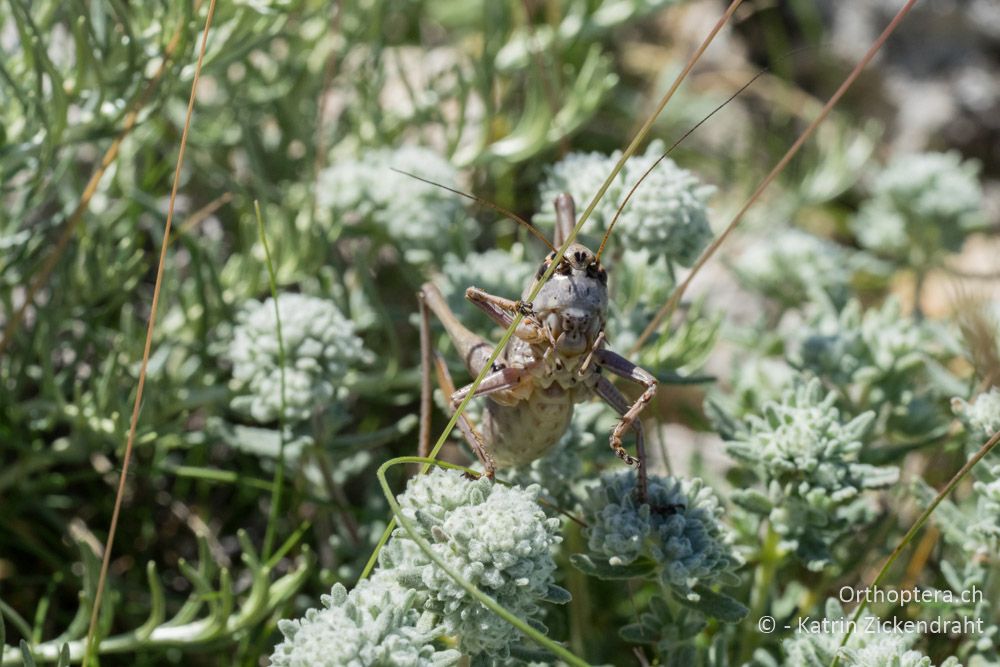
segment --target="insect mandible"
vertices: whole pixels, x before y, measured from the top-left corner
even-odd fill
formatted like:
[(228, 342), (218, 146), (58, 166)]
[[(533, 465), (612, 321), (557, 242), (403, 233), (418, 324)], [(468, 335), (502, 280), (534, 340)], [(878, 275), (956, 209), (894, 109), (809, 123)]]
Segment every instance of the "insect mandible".
[[(473, 395), (487, 397), (480, 432), (463, 413), (457, 424), (490, 478), (498, 468), (525, 464), (546, 454), (566, 432), (576, 404), (596, 395), (609, 404), (621, 417), (610, 435), (610, 447), (625, 463), (638, 467), (637, 495), (642, 503), (646, 500), (647, 477), (643, 428), (638, 414), (652, 401), (658, 385), (655, 376), (606, 347), (605, 329), (608, 305), (608, 275), (597, 254), (578, 242), (570, 245), (550, 279), (541, 288), (532, 302), (504, 298), (470, 286), (465, 296), (499, 326), (509, 328), (518, 313), (524, 315), (513, 336)], [(472, 384), (456, 390), (446, 366), (430, 346), (430, 313), (440, 320), (470, 374), (477, 376), (489, 360), (494, 344), (468, 329), (458, 318), (436, 286), (428, 281), (419, 292), (421, 319), (422, 405), (430, 405), (430, 369), (433, 364), (453, 411), (469, 394)], [(565, 193), (555, 198), (556, 226), (554, 245), (560, 247), (571, 233), (576, 222), (574, 200)], [(605, 375), (605, 371), (636, 383), (644, 389), (638, 399), (630, 402)], [(558, 253), (552, 252), (542, 261), (533, 281), (526, 286), (521, 299), (527, 299)], [(636, 434), (636, 457), (631, 456), (623, 446), (624, 435), (629, 428)], [(429, 439), (421, 436), (420, 456), (428, 456)]]

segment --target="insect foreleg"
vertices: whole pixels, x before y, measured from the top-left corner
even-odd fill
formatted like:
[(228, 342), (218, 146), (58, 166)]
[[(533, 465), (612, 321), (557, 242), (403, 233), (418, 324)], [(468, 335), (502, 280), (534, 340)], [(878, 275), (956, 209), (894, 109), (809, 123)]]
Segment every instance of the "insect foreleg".
[[(523, 314), (528, 307), (524, 302), (516, 301), (493, 295), (479, 288), (469, 287), (466, 291), (466, 298), (500, 326), (505, 328), (510, 326), (515, 316), (519, 312)], [(554, 346), (555, 342), (551, 339), (551, 334), (529, 311), (515, 331), (515, 335), (529, 343), (541, 343), (548, 342)]]
[[(521, 385), (525, 378), (530, 377), (530, 368), (513, 368), (509, 367), (499, 369), (487, 375), (476, 390), (474, 396), (476, 397), (488, 395), (507, 390), (515, 389)], [(469, 384), (451, 394), (451, 402), (457, 406), (468, 394), (473, 384)]]

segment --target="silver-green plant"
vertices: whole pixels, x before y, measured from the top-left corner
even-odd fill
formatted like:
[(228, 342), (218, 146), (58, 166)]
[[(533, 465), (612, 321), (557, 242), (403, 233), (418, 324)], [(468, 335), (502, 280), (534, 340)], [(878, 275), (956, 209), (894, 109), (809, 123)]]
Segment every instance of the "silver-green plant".
[(269, 660), (274, 667), (295, 667), (313, 665), (392, 667), (406, 665), (410, 667), (446, 667), (457, 664), (462, 656), (458, 650), (438, 648), (433, 642), (442, 635), (440, 626), (428, 625), (419, 605), (418, 592), (401, 585), (392, 572), (383, 570), (362, 581), (349, 594), (343, 585), (335, 583), (330, 594), (321, 597), (322, 608), (308, 610), (300, 619), (279, 621), (278, 626), (285, 639), (276, 646)]
[(770, 528), (779, 536), (785, 548), (793, 550), (810, 569), (820, 570), (833, 560), (832, 548), (849, 529), (867, 523), (873, 517), (873, 510), (862, 493), (866, 490), (883, 488), (898, 480), (898, 469), (891, 467), (878, 467), (858, 462), (859, 454), (875, 414), (867, 412), (851, 419), (843, 417), (836, 405), (836, 393), (824, 393), (820, 380), (815, 379), (799, 382), (784, 393), (781, 401), (766, 404), (761, 415), (751, 415), (746, 419), (745, 430), (726, 446), (729, 453), (756, 475), (763, 488), (737, 489), (731, 500), (752, 513), (767, 518)]
[(454, 193), (415, 178), (409, 174), (453, 188), (458, 188), (458, 172), (447, 160), (432, 150), (417, 146), (403, 146), (397, 149), (372, 149), (363, 152), (356, 158), (334, 156), (332, 164), (318, 176), (316, 198), (318, 206), (331, 214), (336, 222), (349, 228), (358, 227), (364, 232), (376, 235), (382, 242), (396, 244), (408, 261), (424, 263), (451, 247), (457, 239), (469, 237), (471, 230), (468, 224), (463, 224), (462, 202)]
[[(308, 420), (315, 411), (345, 398), (344, 378), (350, 371), (373, 360), (372, 354), (354, 332), (354, 324), (344, 317), (332, 301), (300, 294), (286, 293), (279, 295), (277, 308), (281, 323), (285, 349), (285, 418), (289, 424)], [(270, 298), (263, 302), (251, 301), (241, 311), (229, 345), (228, 358), (232, 363), (234, 380), (240, 393), (233, 401), (233, 407), (246, 413), (256, 421), (265, 424), (276, 421), (282, 408), (279, 350), (274, 299)]]
[(748, 608), (717, 588), (739, 582), (736, 571), (743, 563), (732, 544), (733, 536), (721, 521), (722, 508), (715, 493), (699, 479), (686, 479), (650, 475), (648, 487), (648, 504), (637, 502), (636, 475), (633, 470), (605, 474), (586, 487), (588, 496), (583, 503), (587, 552), (571, 556), (570, 562), (585, 575), (605, 580), (644, 580), (656, 584), (661, 593), (651, 598), (647, 607), (633, 617), (634, 621), (619, 628), (619, 636), (628, 643), (653, 645), (663, 661), (691, 660), (695, 653), (695, 639), (711, 619), (734, 624), (746, 616)]
[[(559, 520), (548, 518), (536, 501), (540, 488), (507, 487), (483, 478), (471, 482), (455, 470), (440, 470), (413, 478), (399, 500), (403, 516), (413, 521), (422, 537), (448, 566), (518, 617), (540, 627), (544, 602), (568, 602), (569, 594), (554, 584), (555, 564), (552, 553), (561, 540)], [(426, 555), (404, 529), (398, 529), (390, 542), (379, 554), (379, 571), (393, 572), (403, 586), (417, 592), (419, 604), (449, 636), (454, 636), (462, 653), (480, 661), (488, 657), (507, 657), (520, 641), (520, 631), (482, 605)]]
[(840, 245), (801, 230), (790, 228), (751, 244), (740, 256), (733, 267), (743, 283), (786, 307), (797, 307), (812, 301), (827, 299), (840, 304), (846, 301), (851, 277), (847, 262), (848, 254)]
[[(938, 506), (936, 515), (932, 520), (941, 532), (943, 545), (940, 566), (945, 586), (955, 594), (955, 602), (944, 609), (930, 609), (938, 614), (947, 613), (953, 619), (977, 619), (981, 624), (977, 632), (966, 635), (954, 652), (972, 667), (984, 667), (1000, 663), (1000, 626), (996, 594), (998, 561), (996, 555), (1000, 549), (1000, 465), (990, 469), (977, 471), (978, 480), (972, 485), (972, 492), (964, 497), (945, 500)], [(930, 503), (936, 492), (921, 480), (915, 480), (913, 490), (922, 503)], [(961, 597), (972, 593), (971, 599)]]
[(904, 315), (898, 299), (890, 298), (879, 307), (864, 309), (858, 300), (852, 299), (839, 313), (827, 310), (820, 311), (794, 337), (797, 347), (793, 344), (789, 357), (792, 364), (823, 379), (838, 391), (843, 406), (855, 414), (874, 409), (877, 416), (876, 431), (895, 433), (907, 438), (933, 439), (948, 429), (949, 420), (946, 396), (957, 387), (940, 362), (953, 350), (949, 335), (942, 326)]
[(853, 223), (854, 232), (863, 247), (922, 271), (940, 261), (945, 253), (958, 251), (968, 233), (983, 226), (982, 189), (978, 179), (979, 165), (973, 161), (964, 161), (958, 152), (899, 155), (874, 180), (872, 197), (863, 204)]
[(653, 578), (681, 599), (697, 604), (712, 585), (736, 583), (735, 572), (742, 563), (732, 546), (732, 536), (720, 520), (723, 510), (715, 493), (699, 479), (686, 480), (673, 477), (650, 476), (647, 503), (640, 504), (636, 498), (636, 476), (633, 470), (603, 474), (597, 483), (587, 486), (588, 496), (584, 504), (584, 518), (587, 523), (588, 555), (573, 557), (574, 564), (586, 573), (613, 578), (644, 576)]
[[(642, 248), (654, 256), (665, 256), (669, 262), (689, 267), (713, 237), (708, 218), (708, 200), (715, 190), (714, 186), (706, 185), (693, 173), (680, 167), (669, 158), (664, 158), (638, 187), (616, 224), (615, 243), (625, 248)], [(561, 192), (569, 192), (580, 205), (590, 200), (621, 155), (617, 152), (607, 156), (597, 153), (572, 153), (551, 168), (547, 178), (540, 188), (541, 211), (537, 217), (539, 221), (550, 222), (555, 220), (554, 199)], [(645, 152), (629, 161), (612, 183), (605, 196), (591, 215), (591, 223), (584, 232), (607, 229), (628, 192), (639, 179), (663, 154), (665, 147), (662, 142), (654, 141)]]
[(981, 393), (969, 402), (959, 398), (952, 398), (952, 409), (966, 424), (969, 429), (971, 438), (979, 444), (1000, 430), (1000, 388), (992, 387), (988, 391)]
[[(813, 631), (802, 631), (783, 643), (785, 659), (781, 664), (769, 656), (756, 655), (761, 662), (769, 667), (830, 667), (836, 656), (839, 665), (846, 667), (935, 667), (930, 658), (909, 648), (918, 637), (914, 635), (904, 635), (887, 632), (853, 632), (847, 646), (841, 650), (840, 646), (849, 617), (837, 600), (829, 599), (826, 604), (825, 618), (809, 618), (807, 622), (823, 624)], [(948, 658), (938, 667), (962, 667), (956, 658)], [(862, 627), (868, 627), (870, 623), (878, 620), (871, 617), (862, 617), (857, 623)]]

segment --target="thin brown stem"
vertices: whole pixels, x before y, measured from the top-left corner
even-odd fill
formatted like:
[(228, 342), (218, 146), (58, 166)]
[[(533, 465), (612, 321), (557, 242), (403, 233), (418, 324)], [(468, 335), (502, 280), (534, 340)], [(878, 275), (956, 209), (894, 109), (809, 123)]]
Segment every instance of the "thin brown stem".
[(785, 168), (828, 115), (880, 49), (914, 5), (917, 0), (908, 0), (875, 41), (814, 119), (764, 179), (719, 236), (715, 238), (698, 260), (690, 272), (638, 338), (632, 349), (634, 354), (655, 332), (662, 322), (673, 314), (690, 284), (702, 268), (737, 227), (746, 212)]
[[(970, 458), (937, 495), (927, 508), (923, 511), (894, 549), (870, 584), (868, 589), (874, 589), (878, 587), (892, 566), (935, 510), (954, 489), (981, 460), (993, 450), (1000, 441), (1000, 430), (986, 442), (974, 456)], [(861, 601), (858, 605), (846, 632), (841, 640), (839, 647), (843, 648), (849, 640), (861, 616), (867, 607), (867, 601), (863, 596)], [(836, 667), (839, 661), (839, 651), (831, 663), (830, 667)]]
[(207, 45), (208, 35), (217, 0), (210, 0), (182, 133), (170, 197), (159, 258), (137, 387), (113, 511), (93, 604), (82, 664), (86, 666), (94, 648), (94, 642), (103, 594), (112, 553), (114, 540), (123, 502), (126, 481), (134, 445), (141, 402), (147, 371), (160, 294), (163, 281), (166, 254), (169, 245), (171, 229), (185, 151), (196, 97), (196, 93)]
[[(328, 104), (329, 91), (337, 70), (337, 46), (334, 44), (324, 66), (322, 85), (317, 102), (317, 108), (316, 127), (314, 136), (315, 154), (313, 166), (313, 177), (314, 183), (326, 165), (327, 138), (326, 133), (326, 115)], [(342, 9), (340, 0), (336, 0), (333, 4), (330, 22), (330, 31), (332, 37), (339, 32)], [(316, 194), (311, 199), (312, 214), (310, 220), (315, 219)]]
[[(3, 337), (0, 341), (0, 355), (4, 354), (23, 321), (27, 311), (34, 302), (38, 292), (47, 284), (52, 273), (58, 265), (85, 213), (105, 173), (117, 158), (122, 144), (137, 125), (139, 114), (149, 101), (166, 72), (181, 41), (185, 22), (182, 18), (163, 51), (161, 63), (125, 116), (122, 130), (107, 149), (98, 166), (89, 179), (77, 205), (63, 223), (57, 240), (41, 267), (30, 282), (22, 304), (16, 309), (4, 328)], [(201, 7), (198, 1), (195, 8)]]

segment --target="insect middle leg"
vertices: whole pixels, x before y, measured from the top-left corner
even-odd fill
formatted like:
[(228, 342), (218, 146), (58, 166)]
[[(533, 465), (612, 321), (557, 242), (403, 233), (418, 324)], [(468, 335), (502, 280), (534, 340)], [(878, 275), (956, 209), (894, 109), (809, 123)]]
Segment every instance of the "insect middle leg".
[[(632, 422), (631, 426), (636, 436), (636, 458), (629, 455), (622, 445), (619, 439), (617, 448), (612, 437), (612, 447), (619, 458), (629, 465), (638, 465), (638, 476), (637, 489), (640, 502), (645, 502), (647, 498), (648, 474), (646, 467), (644, 432), (641, 420), (637, 419)], [(630, 409), (631, 405), (627, 398), (606, 378), (600, 377), (594, 387), (594, 392), (623, 417)]]
[[(645, 500), (647, 478), (645, 455), (639, 413), (653, 400), (657, 386), (657, 380), (653, 375), (620, 355), (606, 349), (599, 349), (595, 355), (598, 366), (614, 374), (642, 385), (645, 389), (638, 399), (631, 404), (615, 389), (624, 404), (621, 409), (605, 396), (600, 394), (619, 411), (622, 416), (611, 435), (610, 442), (612, 449), (621, 456), (623, 450), (622, 441), (626, 429), (633, 428), (637, 434), (637, 452), (639, 459), (639, 488), (641, 500)], [(600, 381), (597, 386), (602, 387)], [(608, 383), (611, 389), (615, 388)]]

